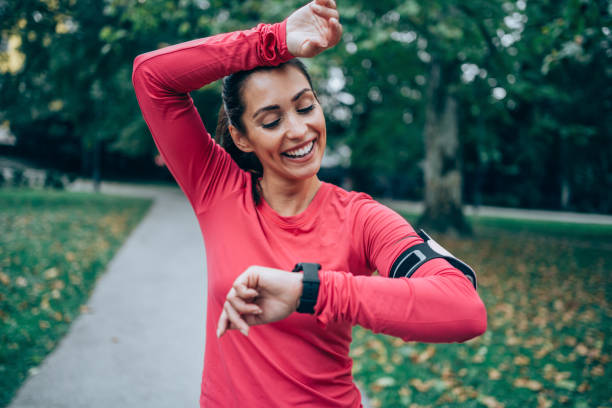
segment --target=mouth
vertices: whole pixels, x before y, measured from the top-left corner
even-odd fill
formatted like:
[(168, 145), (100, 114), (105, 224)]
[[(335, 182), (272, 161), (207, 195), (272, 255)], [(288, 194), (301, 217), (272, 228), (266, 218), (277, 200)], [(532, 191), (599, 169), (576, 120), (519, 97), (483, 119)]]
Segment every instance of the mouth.
[(313, 150), (317, 139), (315, 138), (305, 145), (301, 147), (294, 149), (282, 153), (280, 154), (284, 156), (293, 159), (298, 159), (303, 158), (309, 155)]

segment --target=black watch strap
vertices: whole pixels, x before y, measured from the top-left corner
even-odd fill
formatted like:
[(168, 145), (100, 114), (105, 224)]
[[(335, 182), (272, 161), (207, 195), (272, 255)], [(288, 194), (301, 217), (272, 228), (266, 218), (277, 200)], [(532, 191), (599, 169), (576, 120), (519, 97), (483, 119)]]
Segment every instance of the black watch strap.
[(300, 299), (300, 303), (297, 309), (297, 312), (302, 313), (314, 314), (314, 307), (317, 301), (320, 283), (318, 272), (321, 268), (321, 265), (316, 263), (299, 263), (294, 266), (293, 272), (303, 272), (303, 290)]

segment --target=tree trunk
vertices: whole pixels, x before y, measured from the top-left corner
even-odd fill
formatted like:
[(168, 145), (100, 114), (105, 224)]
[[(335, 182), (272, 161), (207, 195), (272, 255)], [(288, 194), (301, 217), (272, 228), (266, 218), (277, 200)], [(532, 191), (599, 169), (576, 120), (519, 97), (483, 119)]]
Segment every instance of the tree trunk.
[(448, 93), (440, 64), (434, 62), (431, 67), (427, 93), (426, 119), (424, 130), (424, 137), (426, 156), (424, 164), (425, 192), (425, 209), (417, 224), (425, 229), (458, 234), (471, 234), (471, 229), (462, 212), (462, 180), (459, 157), (458, 120), (457, 103), (454, 97)]

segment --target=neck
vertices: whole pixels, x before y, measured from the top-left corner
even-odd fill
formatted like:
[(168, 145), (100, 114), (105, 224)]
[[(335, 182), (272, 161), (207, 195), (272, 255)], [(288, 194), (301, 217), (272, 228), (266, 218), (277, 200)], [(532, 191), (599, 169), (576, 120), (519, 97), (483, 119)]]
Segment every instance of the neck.
[(272, 180), (264, 176), (260, 182), (263, 198), (270, 207), (276, 211), (279, 215), (287, 217), (296, 215), (304, 211), (313, 199), (319, 189), (321, 182), (316, 175), (308, 179), (295, 182), (290, 182), (286, 180)]

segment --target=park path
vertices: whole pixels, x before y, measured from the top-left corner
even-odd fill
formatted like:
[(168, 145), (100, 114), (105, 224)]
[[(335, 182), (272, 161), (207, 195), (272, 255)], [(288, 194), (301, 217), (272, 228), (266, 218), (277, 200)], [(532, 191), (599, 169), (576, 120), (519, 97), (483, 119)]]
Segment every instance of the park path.
[[(571, 223), (608, 225), (612, 225), (612, 216), (603, 214), (596, 214), (569, 212), (540, 210), (513, 208), (485, 206), (478, 206), (464, 205), (463, 210), (466, 215), (515, 219), (549, 221)], [(381, 199), (379, 201), (384, 204), (399, 211), (405, 211), (409, 213), (421, 214), (424, 208), (423, 203), (410, 201)]]
[(87, 304), (88, 311), (77, 318), (60, 344), (34, 372), (19, 391), (9, 408), (44, 408), (175, 407), (197, 407), (203, 362), (206, 282), (203, 244), (195, 215), (180, 190), (176, 188), (130, 186), (103, 184), (101, 191), (116, 194), (134, 195), (154, 198), (154, 203), (142, 222), (135, 229), (108, 266), (107, 270), (100, 278)]

